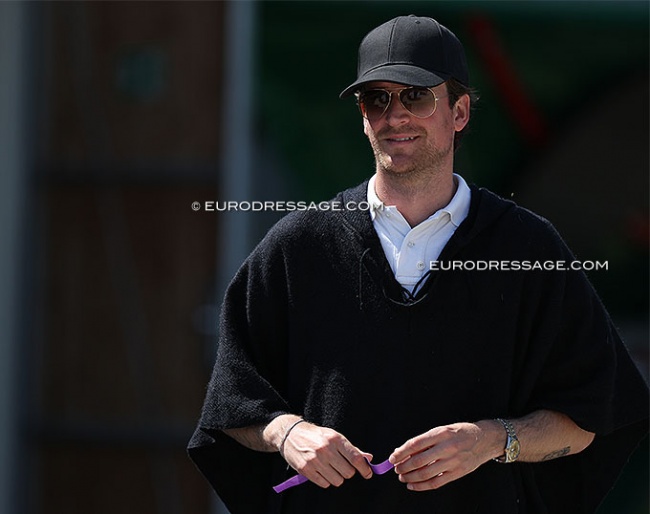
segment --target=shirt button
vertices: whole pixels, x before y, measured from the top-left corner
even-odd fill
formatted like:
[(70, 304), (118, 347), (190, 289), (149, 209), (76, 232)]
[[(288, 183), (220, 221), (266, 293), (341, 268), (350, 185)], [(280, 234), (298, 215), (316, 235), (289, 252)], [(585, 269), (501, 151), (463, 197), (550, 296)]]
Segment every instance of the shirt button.
[(425, 266), (423, 261), (418, 261), (416, 266), (419, 271), (423, 270)]
[(411, 248), (415, 246), (415, 243), (413, 241), (409, 241), (407, 244), (409, 248), (410, 247)]

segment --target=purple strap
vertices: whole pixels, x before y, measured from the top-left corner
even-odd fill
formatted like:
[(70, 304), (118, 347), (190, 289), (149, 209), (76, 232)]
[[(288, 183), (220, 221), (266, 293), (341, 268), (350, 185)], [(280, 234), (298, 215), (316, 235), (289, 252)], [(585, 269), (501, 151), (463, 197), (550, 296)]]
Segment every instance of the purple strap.
[[(285, 481), (273, 487), (273, 489), (276, 493), (280, 493), (287, 489), (304, 483), (308, 481), (307, 478), (299, 474), (298, 474)], [(369, 464), (374, 473), (379, 475), (384, 474), (389, 471), (395, 467), (387, 460), (377, 465)]]

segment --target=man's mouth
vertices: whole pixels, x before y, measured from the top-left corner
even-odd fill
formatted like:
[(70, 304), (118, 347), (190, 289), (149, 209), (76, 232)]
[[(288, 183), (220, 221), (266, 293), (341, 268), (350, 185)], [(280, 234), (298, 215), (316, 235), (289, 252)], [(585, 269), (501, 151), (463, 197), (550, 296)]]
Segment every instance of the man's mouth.
[(393, 142), (404, 142), (411, 141), (415, 140), (418, 136), (405, 136), (403, 137), (390, 137), (386, 138), (386, 141)]

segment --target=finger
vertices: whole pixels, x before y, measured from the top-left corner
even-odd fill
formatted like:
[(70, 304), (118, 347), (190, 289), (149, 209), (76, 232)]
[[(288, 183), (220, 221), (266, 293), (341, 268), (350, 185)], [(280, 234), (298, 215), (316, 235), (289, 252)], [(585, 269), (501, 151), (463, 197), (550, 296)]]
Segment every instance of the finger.
[(428, 465), (419, 468), (413, 471), (406, 473), (399, 473), (399, 481), (406, 483), (415, 483), (424, 482), (433, 478), (449, 470), (449, 463), (446, 461), (436, 461)]
[(395, 466), (395, 472), (399, 474), (406, 474), (418, 469), (425, 468), (434, 462), (444, 458), (447, 456), (443, 445), (436, 445), (418, 453), (410, 456)]
[[(334, 457), (332, 458), (329, 464), (330, 466), (341, 478), (343, 480), (352, 478), (356, 472), (355, 468), (347, 459), (344, 455), (339, 453)], [(333, 482), (332, 481), (333, 485), (338, 485)]]
[(360, 471), (361, 476), (366, 479), (371, 479), (374, 474), (374, 472), (370, 466), (370, 464), (372, 461), (374, 457), (372, 454), (365, 452), (361, 452), (361, 454), (369, 465), (370, 471), (371, 472), (367, 475), (363, 475)]
[(341, 474), (332, 464), (328, 464), (321, 470), (318, 471), (323, 477), (331, 485), (336, 487), (340, 487), (345, 481), (346, 477)]
[(333, 465), (332, 460), (326, 461), (313, 461), (310, 466), (303, 467), (299, 472), (311, 481), (324, 488), (328, 487), (331, 485), (338, 487), (343, 484), (345, 478)]
[(374, 457), (372, 454), (365, 452), (360, 452), (363, 457), (369, 462), (373, 462), (372, 461)]
[(369, 461), (373, 458), (372, 454), (362, 451), (348, 442), (348, 443), (344, 445), (344, 450), (343, 455), (347, 460), (359, 473), (363, 477), (367, 479), (371, 478), (373, 475), (372, 469), (370, 468)]
[(414, 491), (424, 491), (437, 489), (461, 477), (466, 474), (455, 470), (453, 471), (449, 471), (435, 476), (427, 480), (419, 482), (411, 482), (407, 484), (407, 489)]
[(313, 467), (306, 467), (298, 471), (299, 473), (310, 481), (322, 488), (328, 488), (332, 485), (328, 479), (321, 473)]
[[(325, 488), (331, 485), (340, 486), (344, 480), (343, 474), (350, 476), (354, 474), (354, 468), (339, 453), (335, 448), (330, 449), (323, 449), (316, 451), (310, 451), (304, 454), (297, 453), (297, 460), (293, 461), (293, 452), (285, 452), (285, 456), (294, 468), (299, 473), (319, 486)], [(337, 466), (341, 471), (337, 471)]]
[(401, 446), (395, 449), (389, 458), (390, 462), (394, 464), (398, 464), (411, 456), (429, 448), (439, 442), (441, 433), (440, 428), (435, 428), (425, 433), (410, 439)]
[[(317, 463), (317, 471), (332, 485), (339, 487), (347, 479), (352, 478), (356, 472), (356, 468), (349, 460), (348, 454), (350, 450), (347, 446), (354, 448), (343, 436), (340, 436), (343, 441), (338, 443), (327, 451)], [(364, 459), (361, 456), (359, 451), (359, 458)]]

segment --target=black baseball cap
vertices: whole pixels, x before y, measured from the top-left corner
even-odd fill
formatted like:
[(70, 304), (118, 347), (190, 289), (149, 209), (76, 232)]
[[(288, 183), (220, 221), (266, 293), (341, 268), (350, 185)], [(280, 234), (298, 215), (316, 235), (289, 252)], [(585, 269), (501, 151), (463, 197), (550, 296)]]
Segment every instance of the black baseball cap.
[(415, 86), (434, 87), (452, 78), (469, 87), (469, 75), (463, 45), (452, 32), (432, 18), (410, 15), (395, 18), (375, 28), (365, 36), (360, 45), (357, 72), (357, 79), (340, 94), (341, 99), (350, 96), (365, 83), (373, 81), (386, 81)]

